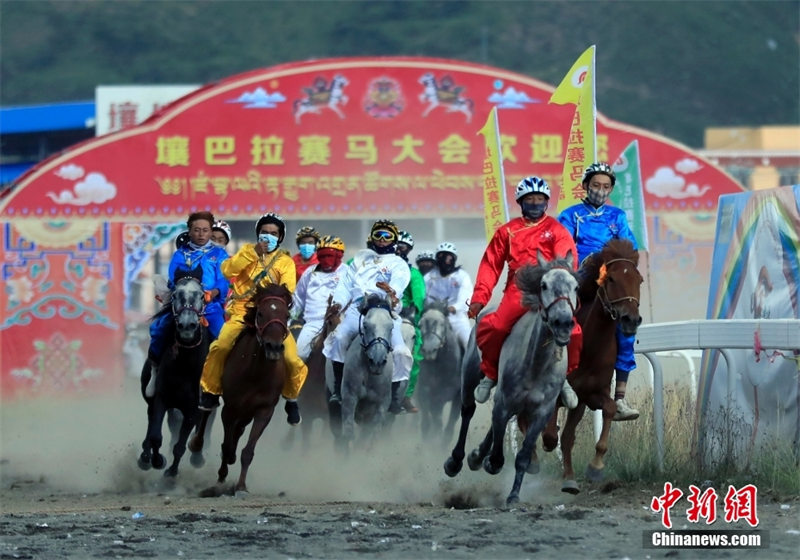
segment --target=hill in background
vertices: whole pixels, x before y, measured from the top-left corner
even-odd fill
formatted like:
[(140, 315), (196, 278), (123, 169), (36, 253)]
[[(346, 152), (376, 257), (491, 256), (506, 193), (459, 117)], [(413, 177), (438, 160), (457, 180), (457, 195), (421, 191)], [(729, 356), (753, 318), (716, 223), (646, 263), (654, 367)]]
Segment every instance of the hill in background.
[(498, 2), (225, 1), (197, 2), (122, 0), (113, 2), (2, 0), (0, 9), (0, 104), (13, 105), (92, 99), (96, 85), (206, 83), (240, 72), (308, 58), (372, 55), (408, 55), (453, 58), (505, 68), (556, 85), (586, 46), (597, 44), (597, 109), (610, 118), (654, 131), (695, 147), (703, 146), (703, 130), (709, 126), (751, 126), (800, 123), (800, 1), (644, 1)]

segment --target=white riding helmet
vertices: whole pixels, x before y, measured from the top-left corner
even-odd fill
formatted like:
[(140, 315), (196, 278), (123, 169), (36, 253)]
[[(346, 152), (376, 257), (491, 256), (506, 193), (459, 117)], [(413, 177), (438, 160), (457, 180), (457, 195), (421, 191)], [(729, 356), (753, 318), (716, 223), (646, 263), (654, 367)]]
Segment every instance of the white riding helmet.
[(549, 185), (545, 180), (535, 176), (530, 176), (521, 180), (516, 187), (515, 192), (515, 199), (517, 202), (526, 195), (532, 193), (540, 193), (545, 195), (549, 199), (551, 195)]
[(398, 233), (398, 237), (397, 242), (400, 243), (404, 243), (408, 244), (412, 249), (414, 245), (414, 241), (412, 235), (408, 232), (404, 230), (400, 230)]
[(444, 252), (448, 252), (454, 254), (452, 255), (459, 256), (455, 245), (452, 243), (446, 241), (441, 243), (437, 247), (436, 253)]
[(424, 250), (419, 252), (415, 260), (417, 264), (421, 261), (426, 260), (435, 261), (435, 255), (433, 251)]

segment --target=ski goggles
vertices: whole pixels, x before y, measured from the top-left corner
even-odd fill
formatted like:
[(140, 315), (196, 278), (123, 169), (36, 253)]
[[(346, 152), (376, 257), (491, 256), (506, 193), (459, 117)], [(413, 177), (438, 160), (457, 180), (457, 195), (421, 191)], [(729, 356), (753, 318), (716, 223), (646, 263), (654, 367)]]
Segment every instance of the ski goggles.
[(372, 232), (371, 237), (372, 241), (378, 241), (382, 240), (387, 241), (391, 241), (395, 239), (395, 235), (391, 232), (383, 230), (379, 230)]

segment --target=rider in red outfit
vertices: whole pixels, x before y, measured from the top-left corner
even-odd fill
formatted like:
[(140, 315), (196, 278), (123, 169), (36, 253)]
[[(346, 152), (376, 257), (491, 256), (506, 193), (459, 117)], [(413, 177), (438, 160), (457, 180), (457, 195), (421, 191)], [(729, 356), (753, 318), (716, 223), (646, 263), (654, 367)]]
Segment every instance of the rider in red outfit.
[[(482, 355), (481, 370), (485, 376), (475, 390), (476, 402), (485, 402), (497, 382), (499, 357), (503, 343), (511, 331), (514, 324), (528, 309), (521, 304), (521, 294), (514, 281), (516, 271), (524, 265), (537, 263), (537, 250), (545, 259), (564, 258), (570, 250), (577, 270), (577, 250), (571, 234), (555, 219), (545, 214), (550, 196), (549, 185), (542, 179), (532, 176), (522, 180), (516, 187), (515, 197), (522, 210), (522, 217), (515, 218), (497, 229), (482, 258), (478, 271), (469, 309), (469, 316), (475, 319), (491, 298), (492, 292), (506, 263), (509, 269), (504, 294), (497, 310), (482, 317), (477, 326), (476, 340)], [(576, 367), (580, 349), (580, 331), (577, 323), (568, 347), (569, 364), (568, 372)], [(571, 409), (577, 406), (577, 398), (566, 380), (562, 392), (562, 402)]]

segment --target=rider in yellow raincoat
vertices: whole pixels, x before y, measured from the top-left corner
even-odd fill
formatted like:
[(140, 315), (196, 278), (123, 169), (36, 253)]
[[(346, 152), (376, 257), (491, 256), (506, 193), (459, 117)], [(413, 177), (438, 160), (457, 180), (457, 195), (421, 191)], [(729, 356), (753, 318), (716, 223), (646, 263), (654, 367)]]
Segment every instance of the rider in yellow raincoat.
[[(244, 319), (257, 285), (283, 284), (293, 293), (296, 286), (296, 273), (294, 261), (289, 253), (278, 248), (285, 235), (285, 224), (282, 218), (274, 213), (267, 213), (258, 220), (255, 230), (259, 240), (256, 244), (246, 244), (232, 257), (223, 262), (222, 273), (231, 283), (231, 301), (227, 309), (231, 318), (224, 324), (217, 340), (212, 343), (202, 372), (200, 409), (210, 410), (217, 406), (222, 389), (221, 381), (225, 361), (239, 334), (245, 326)], [(287, 422), (292, 425), (299, 424), (301, 420), (296, 399), (305, 381), (308, 372), (307, 367), (298, 356), (294, 337), (288, 336), (284, 341), (284, 353), (288, 374), (282, 393), (286, 401)]]

